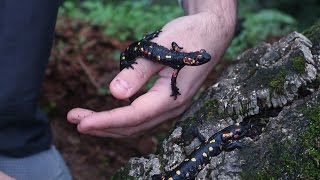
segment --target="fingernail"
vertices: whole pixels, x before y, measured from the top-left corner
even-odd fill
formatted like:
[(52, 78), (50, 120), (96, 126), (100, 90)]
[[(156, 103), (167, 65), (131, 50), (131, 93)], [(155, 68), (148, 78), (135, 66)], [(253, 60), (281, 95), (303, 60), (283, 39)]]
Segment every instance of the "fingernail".
[(124, 95), (128, 93), (131, 88), (129, 84), (124, 80), (120, 79), (116, 79), (115, 82), (115, 88), (118, 92), (119, 93), (123, 94)]

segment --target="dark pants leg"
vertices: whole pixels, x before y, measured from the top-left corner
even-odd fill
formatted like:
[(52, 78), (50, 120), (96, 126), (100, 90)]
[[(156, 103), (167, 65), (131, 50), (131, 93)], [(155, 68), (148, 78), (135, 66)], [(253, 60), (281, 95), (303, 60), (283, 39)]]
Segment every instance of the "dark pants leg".
[(38, 96), (43, 78), (45, 68), (47, 64), (52, 42), (55, 22), (59, 4), (58, 0), (29, 0), (25, 1), (19, 0), (0, 0), (0, 154), (21, 157), (37, 153), (51, 147), (51, 135), (49, 122), (43, 114), (41, 114), (37, 107)]

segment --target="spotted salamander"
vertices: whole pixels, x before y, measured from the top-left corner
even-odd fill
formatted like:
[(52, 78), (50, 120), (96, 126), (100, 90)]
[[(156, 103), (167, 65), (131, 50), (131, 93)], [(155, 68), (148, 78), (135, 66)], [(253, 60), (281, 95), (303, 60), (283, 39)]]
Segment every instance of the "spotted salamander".
[(157, 62), (170, 67), (174, 69), (171, 79), (171, 86), (172, 92), (171, 96), (173, 96), (175, 100), (179, 94), (180, 96), (179, 89), (176, 85), (176, 81), (179, 71), (185, 66), (196, 66), (201, 65), (208, 62), (211, 58), (210, 54), (203, 49), (199, 51), (191, 52), (183, 52), (180, 50), (184, 49), (175, 42), (171, 42), (172, 50), (151, 41), (153, 39), (158, 36), (161, 30), (155, 32), (147, 35), (141, 40), (133, 43), (121, 53), (120, 58), (120, 70), (123, 70), (125, 68), (129, 69), (130, 68), (134, 69), (132, 65), (137, 63), (136, 58), (140, 57)]
[(252, 126), (249, 124), (245, 125), (241, 123), (229, 126), (211, 136), (209, 139), (204, 141), (201, 146), (197, 147), (194, 152), (191, 153), (189, 157), (184, 160), (180, 165), (173, 170), (164, 174), (158, 174), (152, 176), (152, 180), (190, 180), (194, 179), (198, 173), (205, 165), (209, 163), (211, 158), (218, 155), (223, 151), (232, 151), (232, 150), (241, 148), (244, 146), (238, 141), (242, 138), (246, 136)]

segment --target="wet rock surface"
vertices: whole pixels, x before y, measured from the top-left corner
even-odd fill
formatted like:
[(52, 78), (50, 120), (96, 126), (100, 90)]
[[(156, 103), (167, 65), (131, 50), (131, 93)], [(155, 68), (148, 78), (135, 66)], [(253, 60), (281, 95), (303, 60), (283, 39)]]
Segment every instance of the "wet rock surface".
[(210, 87), (197, 102), (193, 104), (183, 116), (169, 136), (163, 142), (158, 155), (153, 155), (143, 158), (134, 158), (124, 167), (115, 174), (114, 179), (150, 179), (152, 175), (171, 170), (178, 166), (201, 142), (196, 136), (196, 130), (207, 139), (216, 132), (234, 123), (243, 121), (252, 122), (259, 122), (260, 126), (250, 133), (250, 136), (243, 139), (244, 148), (230, 152), (223, 152), (218, 156), (212, 158), (209, 164), (200, 171), (196, 179), (268, 179), (272, 178), (279, 179), (311, 179), (320, 175), (313, 171), (313, 168), (319, 168), (319, 155), (320, 143), (316, 143), (315, 134), (319, 134), (318, 129), (320, 114), (320, 97), (318, 76), (320, 57), (316, 53), (320, 51), (315, 49), (316, 44), (300, 33), (294, 32), (273, 44), (262, 43), (252, 49), (246, 51), (238, 57), (238, 63), (230, 67), (224, 74), (217, 83)]

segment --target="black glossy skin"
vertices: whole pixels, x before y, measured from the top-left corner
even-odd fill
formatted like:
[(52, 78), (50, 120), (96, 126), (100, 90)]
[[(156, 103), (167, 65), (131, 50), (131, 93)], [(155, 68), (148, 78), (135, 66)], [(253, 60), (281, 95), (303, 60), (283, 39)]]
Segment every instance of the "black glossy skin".
[(191, 153), (189, 157), (182, 162), (178, 167), (171, 171), (167, 172), (163, 175), (155, 175), (151, 178), (154, 180), (190, 180), (195, 178), (198, 173), (203, 167), (205, 165), (209, 163), (211, 158), (218, 155), (223, 151), (233, 151), (231, 150), (242, 148), (243, 146), (238, 140), (245, 137), (252, 125), (247, 125), (235, 124), (237, 125), (232, 125), (214, 134), (192, 153)]
[(135, 58), (141, 57), (170, 67), (174, 69), (171, 80), (171, 86), (172, 92), (171, 96), (173, 96), (175, 100), (179, 94), (180, 96), (179, 89), (176, 85), (176, 79), (180, 70), (185, 66), (196, 66), (204, 64), (211, 60), (211, 56), (203, 49), (199, 50), (201, 51), (189, 52), (190, 53), (185, 52), (181, 52), (182, 48), (176, 43), (172, 41), (172, 49), (169, 49), (156, 43), (149, 41), (158, 36), (161, 31), (157, 31), (153, 33), (146, 36), (141, 40), (130, 44), (128, 48), (121, 53), (120, 58), (120, 70), (123, 70), (125, 68), (130, 68), (134, 69), (132, 65), (137, 63)]

